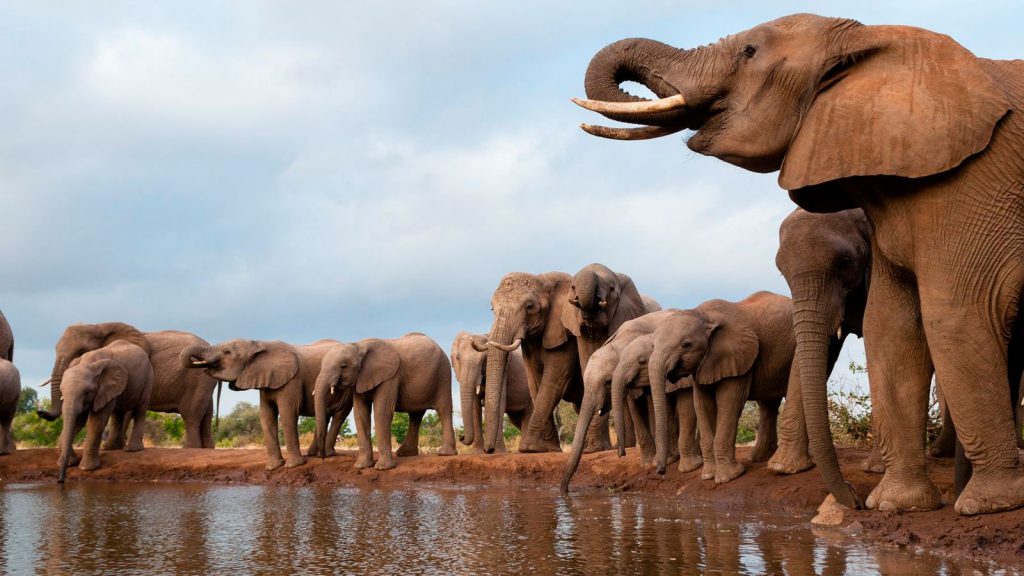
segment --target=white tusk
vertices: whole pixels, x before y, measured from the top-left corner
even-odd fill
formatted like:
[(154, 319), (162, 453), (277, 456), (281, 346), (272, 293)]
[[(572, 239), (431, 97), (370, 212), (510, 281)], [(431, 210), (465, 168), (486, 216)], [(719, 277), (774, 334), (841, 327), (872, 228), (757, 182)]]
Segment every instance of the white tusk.
[(586, 124), (580, 124), (581, 129), (592, 135), (604, 138), (616, 140), (642, 140), (653, 139), (679, 132), (685, 128), (684, 126), (673, 127), (647, 126), (639, 128), (615, 128), (603, 126)]
[(507, 345), (503, 344), (493, 341), (488, 341), (488, 345), (499, 349), (504, 351), (509, 352), (513, 351), (519, 347), (521, 343), (521, 338), (517, 338), (512, 344)]
[(576, 104), (588, 110), (604, 114), (648, 114), (672, 111), (685, 107), (686, 103), (682, 95), (678, 94), (673, 96), (656, 100), (646, 100), (634, 102), (611, 102), (574, 98), (570, 99)]

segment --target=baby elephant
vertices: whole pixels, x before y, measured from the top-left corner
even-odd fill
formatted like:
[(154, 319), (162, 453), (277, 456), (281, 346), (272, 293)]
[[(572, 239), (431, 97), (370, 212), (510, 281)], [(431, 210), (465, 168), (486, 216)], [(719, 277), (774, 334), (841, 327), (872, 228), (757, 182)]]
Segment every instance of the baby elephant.
[(0, 358), (0, 455), (6, 455), (16, 449), (13, 439), (11, 428), (12, 422), (16, 412), (21, 388), (19, 371), (10, 361)]
[[(486, 378), (487, 334), (473, 334), (463, 331), (458, 334), (452, 345), (451, 358), (456, 377), (459, 382), (464, 434), (460, 439), (463, 444), (473, 447), (473, 453), (484, 453), (482, 426), (482, 408), (487, 385)], [(505, 373), (506, 385), (505, 413), (513, 425), (521, 431), (524, 423), (528, 423), (532, 413), (532, 403), (524, 364), (521, 352), (517, 350), (508, 355), (508, 366)], [(499, 434), (495, 446), (495, 452), (506, 452), (503, 436)]]
[(99, 450), (103, 431), (111, 415), (116, 413), (123, 421), (132, 420), (132, 429), (130, 439), (124, 450), (129, 452), (141, 450), (147, 410), (154, 378), (153, 369), (146, 350), (121, 339), (101, 348), (85, 353), (73, 362), (64, 373), (61, 383), (63, 425), (60, 440), (59, 473), (58, 482), (63, 483), (66, 477), (66, 469), (78, 460), (73, 450), (73, 440), (83, 426), (88, 426), (79, 468), (83, 470), (94, 470), (100, 466)]
[[(454, 432), (452, 422), (451, 366), (443, 350), (431, 338), (419, 333), (411, 333), (397, 339), (365, 339), (354, 343), (336, 344), (324, 356), (322, 369), (315, 389), (318, 438), (326, 433), (326, 413), (321, 410), (322, 400), (337, 389), (354, 388), (354, 409), (360, 454), (355, 463), (356, 468), (374, 467), (381, 471), (396, 466), (391, 447), (391, 423), (395, 411), (408, 413), (410, 417), (408, 433), (397, 454), (401, 456), (418, 455), (419, 426), (426, 409), (433, 409), (439, 414), (443, 435), (443, 444), (437, 454), (445, 456), (456, 454)], [(371, 407), (374, 419), (374, 433), (380, 457), (374, 466), (370, 432)]]

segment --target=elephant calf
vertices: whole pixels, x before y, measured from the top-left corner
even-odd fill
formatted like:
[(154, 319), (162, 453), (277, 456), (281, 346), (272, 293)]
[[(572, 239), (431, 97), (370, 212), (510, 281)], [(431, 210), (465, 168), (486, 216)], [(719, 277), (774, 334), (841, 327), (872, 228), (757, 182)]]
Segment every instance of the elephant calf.
[(11, 362), (5, 359), (0, 359), (0, 455), (5, 455), (16, 449), (12, 434), (11, 425), (16, 412), (21, 388), (19, 371)]
[[(188, 368), (201, 369), (214, 378), (228, 382), (232, 390), (256, 389), (260, 391), (260, 420), (268, 457), (267, 470), (274, 470), (281, 466), (296, 467), (306, 463), (299, 446), (298, 421), (299, 416), (315, 416), (313, 393), (325, 354), (339, 342), (332, 340), (321, 340), (309, 345), (293, 345), (278, 341), (261, 341), (237, 339), (211, 346), (192, 346), (181, 351), (180, 362)], [(351, 394), (339, 393), (326, 400), (329, 414), (332, 419), (329, 436), (323, 446), (319, 443), (324, 437), (317, 435), (307, 454), (333, 455), (337, 435), (352, 406)], [(278, 434), (278, 415), (281, 419), (288, 456), (286, 461), (282, 456)]]
[[(318, 439), (326, 433), (326, 399), (338, 390), (353, 389), (359, 452), (355, 467), (360, 469), (372, 466), (381, 471), (396, 466), (391, 446), (391, 422), (395, 411), (408, 413), (410, 417), (409, 430), (396, 455), (405, 456), (418, 454), (419, 425), (427, 409), (434, 409), (439, 415), (443, 436), (443, 443), (437, 454), (444, 456), (456, 454), (454, 431), (452, 423), (451, 365), (445, 353), (435, 341), (420, 333), (411, 333), (397, 339), (365, 339), (358, 342), (332, 345), (323, 360), (323, 365), (315, 390)], [(373, 408), (374, 431), (380, 458), (374, 465), (370, 433), (370, 419)]]
[[(488, 334), (473, 334), (463, 331), (458, 334), (452, 345), (451, 358), (456, 377), (459, 382), (462, 415), (464, 426), (464, 433), (460, 440), (467, 446), (473, 446), (473, 453), (484, 453), (482, 426), (482, 408), (487, 386), (486, 375), (486, 363)], [(506, 383), (505, 413), (513, 425), (522, 432), (524, 424), (529, 422), (533, 408), (524, 364), (521, 352), (517, 350), (509, 355), (508, 366), (505, 373)], [(503, 435), (499, 435), (495, 444), (495, 452), (506, 452)]]
[(116, 341), (101, 348), (85, 353), (75, 360), (64, 373), (60, 386), (63, 422), (60, 440), (59, 473), (58, 482), (64, 483), (67, 466), (75, 464), (77, 458), (73, 450), (73, 440), (80, 429), (87, 424), (87, 430), (83, 453), (79, 466), (83, 470), (94, 470), (100, 466), (99, 450), (102, 434), (109, 418), (114, 414), (123, 419), (132, 418), (131, 437), (124, 449), (129, 452), (141, 450), (146, 416), (154, 379), (153, 369), (147, 352), (136, 345), (125, 341)]

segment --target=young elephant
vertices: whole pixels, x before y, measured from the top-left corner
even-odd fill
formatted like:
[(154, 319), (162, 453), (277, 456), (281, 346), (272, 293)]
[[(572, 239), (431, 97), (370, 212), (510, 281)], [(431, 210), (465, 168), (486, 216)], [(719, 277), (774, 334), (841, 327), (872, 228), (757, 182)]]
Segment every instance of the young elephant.
[[(798, 385), (799, 369), (791, 369), (795, 347), (792, 319), (792, 304), (789, 298), (768, 292), (758, 292), (737, 303), (711, 299), (692, 310), (685, 311), (686, 319), (655, 338), (676, 351), (677, 360), (669, 366), (682, 376), (693, 375), (695, 404), (704, 464), (702, 478), (724, 483), (741, 475), (745, 468), (735, 460), (735, 444), (738, 419), (747, 400), (758, 401), (760, 418), (753, 458), (756, 462), (771, 455), (770, 467), (775, 462), (785, 463), (781, 468), (794, 472), (806, 469), (813, 465), (807, 452), (806, 430), (802, 419), (794, 415), (795, 411), (787, 410), (781, 427), (782, 445), (776, 453), (776, 421), (779, 405), (788, 388)], [(664, 461), (667, 438), (659, 426), (656, 440), (659, 464)], [(655, 406), (659, 399), (655, 389)]]
[(116, 341), (99, 349), (87, 352), (73, 362), (64, 373), (61, 383), (63, 425), (60, 440), (59, 473), (58, 482), (63, 483), (66, 477), (66, 468), (78, 461), (73, 449), (74, 437), (83, 426), (88, 426), (80, 466), (81, 470), (94, 470), (100, 466), (99, 448), (103, 431), (112, 413), (132, 421), (131, 437), (124, 449), (129, 452), (143, 450), (142, 438), (145, 426), (145, 419), (153, 384), (154, 376), (148, 353), (137, 345), (124, 341)]
[[(397, 339), (365, 339), (357, 342), (332, 345), (323, 360), (323, 368), (316, 384), (317, 437), (322, 437), (326, 427), (326, 411), (321, 409), (322, 401), (339, 389), (354, 388), (354, 408), (359, 446), (359, 456), (355, 464), (356, 468), (374, 467), (380, 471), (396, 466), (391, 446), (391, 422), (395, 411), (408, 413), (410, 417), (409, 431), (396, 455), (405, 456), (418, 454), (419, 425), (426, 410), (434, 409), (439, 415), (444, 441), (437, 455), (447, 456), (456, 454), (454, 431), (452, 423), (451, 366), (443, 350), (431, 338), (419, 333), (411, 333)], [(370, 432), (371, 407), (374, 419), (374, 433), (380, 457), (374, 466)]]
[[(482, 407), (487, 386), (486, 375), (486, 360), (488, 334), (473, 334), (463, 331), (458, 334), (452, 345), (451, 358), (456, 377), (459, 382), (464, 433), (460, 440), (463, 444), (473, 446), (473, 453), (484, 453), (482, 426)], [(505, 413), (513, 425), (521, 431), (524, 424), (528, 423), (533, 409), (526, 373), (521, 352), (517, 350), (509, 355), (508, 366), (505, 373), (506, 385)], [(506, 452), (502, 434), (498, 436), (495, 446), (496, 452)]]
[[(265, 469), (273, 470), (282, 466), (295, 467), (306, 463), (299, 446), (298, 421), (299, 416), (316, 416), (313, 399), (314, 387), (321, 370), (321, 362), (327, 352), (339, 342), (332, 340), (321, 340), (308, 345), (292, 345), (278, 341), (260, 341), (236, 339), (212, 346), (194, 346), (182, 350), (180, 360), (186, 367), (203, 370), (214, 378), (228, 382), (232, 390), (256, 389), (260, 391), (260, 419), (268, 461)], [(333, 455), (336, 438), (342, 424), (351, 410), (352, 402), (350, 394), (338, 394), (326, 400), (326, 412), (332, 419), (327, 445), (321, 446), (322, 436), (317, 435), (306, 454)], [(287, 450), (287, 460), (283, 459), (278, 436), (278, 416), (280, 416)]]
[(6, 455), (16, 449), (12, 434), (11, 425), (16, 412), (21, 388), (19, 371), (11, 362), (5, 359), (0, 359), (0, 455)]

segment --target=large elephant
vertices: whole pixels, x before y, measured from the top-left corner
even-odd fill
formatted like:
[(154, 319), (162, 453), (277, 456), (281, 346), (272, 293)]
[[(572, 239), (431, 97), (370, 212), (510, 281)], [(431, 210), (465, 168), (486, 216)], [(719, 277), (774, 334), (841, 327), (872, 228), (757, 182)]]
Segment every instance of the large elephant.
[[(51, 404), (49, 411), (39, 411), (40, 416), (51, 421), (61, 415), (60, 386), (64, 372), (72, 361), (86, 353), (118, 340), (130, 341), (148, 353), (155, 377), (148, 410), (180, 414), (185, 425), (184, 447), (189, 448), (214, 448), (211, 422), (214, 412), (213, 392), (219, 382), (199, 371), (190, 371), (180, 365), (179, 354), (183, 349), (193, 346), (209, 346), (206, 341), (190, 333), (171, 330), (144, 333), (121, 321), (95, 324), (77, 324), (67, 327), (55, 348), (56, 356), (50, 380)], [(111, 430), (104, 444), (104, 449), (118, 449), (124, 446), (124, 424), (116, 413), (112, 420)]]
[(5, 316), (0, 311), (0, 359), (4, 360), (13, 361), (14, 343), (14, 337), (12, 329)]
[[(520, 452), (561, 451), (557, 436), (548, 422), (560, 400), (571, 401), (578, 409), (582, 398), (582, 375), (590, 357), (623, 322), (660, 308), (652, 299), (641, 296), (630, 278), (599, 264), (592, 264), (583, 268), (573, 278), (559, 271), (538, 275), (511, 272), (502, 279), (492, 298), (494, 321), (490, 334), (487, 374), (488, 381), (501, 381), (508, 352), (522, 344), (535, 411), (520, 443)], [(492, 451), (498, 433), (500, 390), (489, 390), (485, 400), (485, 451)], [(585, 451), (590, 452), (611, 448), (606, 417), (601, 416), (588, 430)]]
[[(632, 39), (613, 43), (593, 57), (586, 76), (587, 107), (614, 119), (645, 125), (634, 129), (586, 127), (591, 133), (618, 138), (654, 137), (687, 129), (697, 131), (686, 142), (690, 149), (760, 173), (780, 170), (779, 183), (799, 206), (816, 213), (861, 207), (874, 228), (871, 285), (865, 312), (864, 329), (874, 413), (886, 472), (865, 502), (870, 509), (927, 510), (941, 506), (941, 496), (925, 471), (924, 431), (930, 379), (933, 368), (975, 473), (954, 505), (959, 514), (987, 513), (1024, 506), (1024, 475), (1016, 447), (1011, 404), (1024, 362), (1018, 308), (1024, 275), (1024, 61), (996, 61), (976, 57), (947, 36), (905, 26), (866, 26), (855, 21), (802, 14), (781, 18), (700, 48), (681, 50), (650, 40)], [(651, 89), (660, 99), (648, 102), (619, 90), (618, 82), (634, 79)], [(838, 500), (856, 504), (852, 490)]]
[[(445, 353), (435, 341), (421, 333), (410, 333), (396, 339), (365, 339), (357, 342), (332, 344), (323, 359), (323, 367), (316, 382), (314, 394), (316, 400), (317, 438), (321, 439), (326, 433), (327, 416), (326, 399), (339, 390), (350, 390), (354, 395), (354, 408), (359, 446), (359, 455), (355, 464), (356, 468), (374, 467), (379, 470), (391, 469), (396, 465), (391, 445), (391, 423), (395, 411), (408, 413), (411, 419), (405, 439), (397, 452), (397, 456), (410, 456), (418, 454), (419, 425), (427, 409), (434, 409), (439, 417), (443, 439), (437, 454), (443, 456), (456, 455), (451, 396), (451, 365)], [(380, 458), (375, 465), (371, 440), (371, 408), (373, 413), (373, 431)]]
[(141, 450), (147, 409), (155, 377), (148, 352), (128, 341), (116, 341), (110, 344), (82, 355), (73, 362), (63, 374), (60, 390), (64, 400), (62, 407), (63, 424), (59, 442), (60, 449), (58, 482), (65, 482), (67, 466), (74, 465), (77, 458), (73, 449), (74, 438), (83, 426), (88, 426), (79, 467), (83, 470), (94, 470), (100, 466), (99, 448), (103, 431), (110, 417), (116, 413), (124, 420), (132, 420), (132, 436), (123, 450), (130, 452)]
[[(293, 345), (278, 341), (261, 341), (237, 339), (213, 345), (196, 345), (181, 350), (178, 363), (187, 369), (204, 372), (213, 378), (227, 382), (232, 390), (260, 390), (260, 419), (268, 461), (265, 469), (273, 470), (285, 465), (290, 468), (306, 463), (299, 446), (298, 421), (299, 416), (315, 417), (314, 390), (324, 356), (339, 342), (332, 340), (320, 340), (308, 345)], [(333, 422), (322, 451), (320, 441), (324, 437), (317, 435), (306, 454), (324, 456), (333, 454), (336, 437), (352, 406), (351, 394), (339, 394), (327, 401)], [(287, 461), (282, 457), (278, 432), (278, 419), (279, 415), (287, 450)]]
[[(463, 331), (458, 334), (453, 342), (450, 356), (455, 375), (459, 383), (462, 416), (464, 432), (459, 441), (468, 446), (473, 446), (473, 453), (483, 453), (482, 406), (488, 384), (486, 377), (486, 358), (488, 334), (473, 334)], [(533, 407), (521, 352), (517, 350), (510, 354), (506, 371), (506, 384), (505, 413), (513, 425), (522, 432), (524, 424), (529, 421)], [(495, 444), (496, 452), (505, 452), (504, 437), (500, 433)]]
[(20, 375), (18, 369), (9, 361), (5, 359), (0, 359), (0, 455), (5, 455), (16, 449), (12, 432), (12, 422), (17, 411), (21, 388)]

